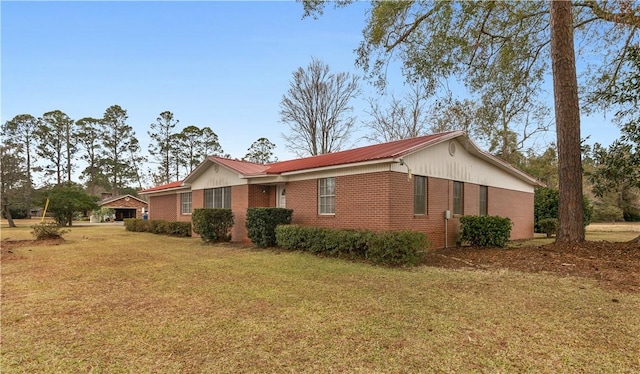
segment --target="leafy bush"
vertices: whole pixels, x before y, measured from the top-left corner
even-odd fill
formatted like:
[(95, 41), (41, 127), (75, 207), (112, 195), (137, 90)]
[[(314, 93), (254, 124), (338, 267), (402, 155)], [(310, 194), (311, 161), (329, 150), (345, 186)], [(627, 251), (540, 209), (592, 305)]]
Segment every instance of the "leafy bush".
[(343, 230), (315, 227), (292, 225), (278, 225), (275, 230), (277, 245), (284, 249), (291, 250), (301, 250), (324, 255), (367, 259), (374, 263), (395, 266), (417, 264), (428, 244), (426, 235), (422, 233), (407, 231), (375, 233), (367, 230)]
[(555, 234), (557, 230), (558, 220), (554, 218), (546, 218), (541, 220), (540, 219), (539, 225), (541, 232), (545, 233), (547, 237), (550, 237)]
[(248, 232), (248, 236), (255, 245), (259, 247), (265, 247), (274, 246), (276, 243), (276, 239), (275, 230), (278, 225), (290, 224), (293, 210), (281, 208), (267, 208), (262, 207), (258, 208), (250, 208), (247, 210), (246, 227)]
[(306, 248), (306, 244), (305, 240), (307, 237), (306, 231), (307, 227), (296, 225), (278, 225), (275, 230), (276, 240), (276, 244), (280, 247), (287, 250), (302, 250)]
[(594, 206), (594, 211), (593, 220), (596, 222), (613, 222), (620, 221), (624, 220), (624, 213), (622, 209), (614, 205), (604, 204), (598, 204)]
[(167, 233), (167, 226), (168, 222), (164, 220), (150, 220), (148, 226), (148, 231), (155, 234), (163, 234)]
[(365, 257), (374, 263), (393, 266), (415, 265), (419, 263), (428, 245), (427, 236), (423, 233), (406, 230), (407, 231), (390, 231), (376, 234), (372, 236)]
[(99, 208), (101, 209), (95, 210), (93, 211), (93, 215), (98, 222), (105, 222), (106, 218), (112, 219), (115, 215), (115, 210), (112, 208), (104, 207)]
[(366, 257), (367, 249), (374, 233), (367, 230), (334, 230), (330, 235), (326, 235), (325, 238), (324, 248), (326, 252), (332, 255), (348, 255), (351, 257), (362, 258)]
[(171, 222), (167, 222), (166, 229), (167, 229), (166, 234), (174, 236), (187, 237), (191, 236), (191, 222), (183, 222), (173, 221)]
[[(26, 209), (22, 208), (10, 208), (11, 217), (14, 219), (22, 219), (27, 218), (28, 213)], [(5, 213), (3, 210), (3, 218), (6, 218)]]
[(192, 214), (193, 231), (201, 236), (202, 240), (208, 242), (230, 241), (231, 239), (230, 229), (234, 224), (234, 217), (232, 211), (229, 209), (201, 209), (195, 209)]
[(464, 216), (460, 218), (461, 226), (461, 241), (469, 243), (474, 246), (479, 246), (483, 247), (492, 246), (504, 247), (508, 241), (510, 237), (512, 223), (510, 219), (505, 217), (491, 216)]
[[(539, 225), (540, 220), (547, 218), (558, 218), (559, 192), (557, 189), (541, 187), (535, 190), (534, 201), (534, 230), (539, 233), (543, 232)], [(586, 226), (590, 223), (593, 213), (593, 207), (587, 197), (583, 195), (583, 225)]]
[(63, 230), (59, 224), (55, 222), (43, 222), (30, 227), (34, 230), (30, 233), (38, 240), (55, 239), (62, 238), (62, 235), (68, 232), (69, 230)]
[(132, 219), (124, 219), (125, 228), (127, 231), (138, 232), (150, 232), (156, 234), (162, 234), (176, 236), (187, 237), (191, 236), (191, 222), (182, 222), (158, 220), (152, 220), (136, 219), (130, 218)]
[(59, 225), (66, 225), (71, 226), (74, 217), (80, 212), (90, 211), (98, 209), (97, 201), (97, 197), (87, 194), (80, 185), (73, 183), (61, 185), (43, 191), (36, 197), (35, 202), (45, 207), (47, 199), (49, 199), (48, 211), (54, 218)]
[(149, 223), (150, 221), (139, 219), (132, 218), (128, 218), (123, 220), (124, 222), (125, 228), (127, 231), (138, 232), (149, 232)]

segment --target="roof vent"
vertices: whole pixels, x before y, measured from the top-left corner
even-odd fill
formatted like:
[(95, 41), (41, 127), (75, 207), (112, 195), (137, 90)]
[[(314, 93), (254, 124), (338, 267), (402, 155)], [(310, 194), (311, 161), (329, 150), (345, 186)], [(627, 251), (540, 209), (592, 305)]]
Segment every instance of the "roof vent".
[(452, 142), (449, 142), (448, 150), (450, 155), (453, 156), (455, 155), (456, 151), (456, 145), (454, 141), (450, 141)]

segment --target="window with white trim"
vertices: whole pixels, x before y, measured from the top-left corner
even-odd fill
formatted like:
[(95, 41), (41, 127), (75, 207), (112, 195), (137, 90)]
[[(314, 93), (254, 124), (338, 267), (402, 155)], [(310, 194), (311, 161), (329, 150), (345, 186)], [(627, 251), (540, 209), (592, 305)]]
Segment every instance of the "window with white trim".
[(231, 209), (231, 187), (219, 187), (221, 188), (204, 189), (204, 207), (207, 208), (227, 209)]
[(318, 194), (319, 199), (318, 203), (319, 209), (319, 214), (335, 214), (335, 177), (325, 178), (319, 179), (319, 183)]
[(424, 176), (414, 176), (414, 215), (423, 215), (427, 214), (427, 178)]
[(191, 214), (192, 212), (192, 195), (191, 191), (186, 193), (181, 193), (180, 198), (181, 196), (181, 214)]

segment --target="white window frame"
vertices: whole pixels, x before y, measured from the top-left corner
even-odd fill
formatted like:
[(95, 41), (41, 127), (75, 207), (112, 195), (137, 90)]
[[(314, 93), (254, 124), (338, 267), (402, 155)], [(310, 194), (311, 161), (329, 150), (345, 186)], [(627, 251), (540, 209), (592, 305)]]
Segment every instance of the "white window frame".
[(321, 215), (335, 215), (335, 208), (336, 186), (336, 177), (329, 177), (327, 178), (322, 178), (318, 180), (318, 213)]
[(210, 209), (231, 209), (231, 187), (217, 187), (219, 188), (204, 189), (204, 207)]
[(192, 192), (186, 192), (180, 194), (181, 209), (181, 214), (185, 215), (187, 214), (191, 214), (192, 212)]

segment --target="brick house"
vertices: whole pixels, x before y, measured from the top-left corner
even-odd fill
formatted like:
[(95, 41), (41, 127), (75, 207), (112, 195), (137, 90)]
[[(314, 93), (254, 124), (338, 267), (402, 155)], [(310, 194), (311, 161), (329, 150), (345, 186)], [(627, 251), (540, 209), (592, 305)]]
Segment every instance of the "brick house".
[(196, 208), (231, 208), (236, 218), (231, 237), (236, 241), (248, 241), (245, 224), (247, 207), (285, 207), (293, 210), (293, 224), (338, 228), (385, 230), (407, 229), (425, 232), (435, 248), (455, 245), (459, 235), (459, 218), (463, 215), (496, 215), (510, 218), (513, 223), (511, 239), (524, 239), (533, 237), (534, 223), (534, 187), (541, 185), (537, 180), (497, 158), (481, 150), (460, 130), (356, 148), (344, 151), (263, 165), (213, 156), (209, 157), (183, 180), (141, 191), (140, 195), (148, 197), (150, 219), (189, 221), (192, 210)]
[(115, 221), (121, 221), (127, 218), (142, 218), (144, 213), (147, 211), (147, 202), (141, 199), (131, 195), (123, 195), (119, 196), (106, 198), (98, 202), (98, 205), (102, 208), (112, 208), (115, 212)]

